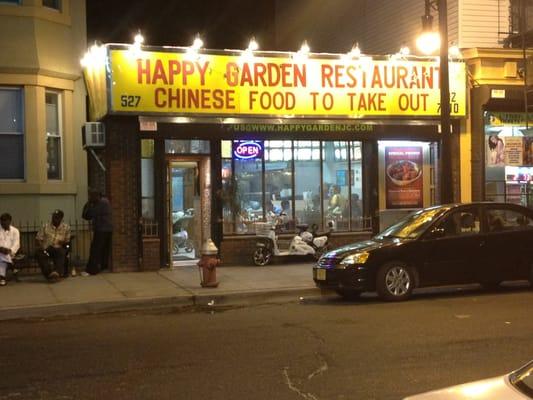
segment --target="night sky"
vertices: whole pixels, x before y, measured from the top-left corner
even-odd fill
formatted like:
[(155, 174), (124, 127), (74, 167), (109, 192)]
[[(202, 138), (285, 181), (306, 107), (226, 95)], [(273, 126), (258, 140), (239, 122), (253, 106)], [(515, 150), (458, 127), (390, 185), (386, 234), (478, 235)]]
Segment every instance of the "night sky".
[(246, 48), (251, 37), (254, 35), (263, 48), (273, 49), (275, 41), (274, 14), (276, 0), (194, 0), (190, 1), (174, 0), (87, 0), (87, 32), (89, 44), (96, 40), (105, 43), (131, 43), (135, 34), (139, 29), (145, 38), (145, 44), (159, 46), (165, 45), (190, 46), (197, 33), (204, 41), (205, 47), (215, 49), (234, 48)]

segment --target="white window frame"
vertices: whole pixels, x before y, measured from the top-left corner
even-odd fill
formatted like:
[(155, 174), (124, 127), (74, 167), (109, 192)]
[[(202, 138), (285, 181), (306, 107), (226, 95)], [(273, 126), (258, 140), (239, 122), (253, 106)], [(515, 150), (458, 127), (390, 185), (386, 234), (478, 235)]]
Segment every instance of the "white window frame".
[(23, 170), (22, 177), (18, 178), (1, 178), (0, 181), (15, 182), (24, 182), (26, 178), (27, 165), (26, 164), (27, 157), (26, 156), (26, 146), (25, 123), (25, 95), (23, 86), (0, 86), (0, 90), (18, 91), (21, 95), (21, 107), (20, 114), (22, 131), (18, 132), (13, 131), (13, 132), (8, 131), (6, 132), (0, 131), (0, 135), (17, 135), (22, 136), (22, 144), (23, 152), (22, 150), (23, 162)]
[[(57, 111), (58, 131), (58, 135), (48, 135), (47, 128), (47, 121), (45, 121), (45, 138), (47, 141), (48, 137), (59, 138), (60, 153), (59, 157), (60, 163), (60, 174), (59, 178), (55, 179), (48, 178), (48, 167), (47, 170), (47, 181), (62, 181), (64, 177), (65, 163), (64, 164), (65, 158), (64, 154), (65, 152), (64, 148), (63, 127), (63, 99), (62, 92), (56, 90), (50, 89), (45, 90), (45, 109), (47, 105), (46, 100), (46, 94), (52, 94), (57, 96)], [(47, 158), (48, 156), (48, 148), (47, 150)]]

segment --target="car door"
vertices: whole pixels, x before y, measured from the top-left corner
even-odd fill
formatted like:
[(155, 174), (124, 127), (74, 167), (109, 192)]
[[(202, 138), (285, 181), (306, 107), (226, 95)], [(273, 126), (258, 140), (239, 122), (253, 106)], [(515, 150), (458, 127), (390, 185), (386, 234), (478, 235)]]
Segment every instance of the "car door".
[(429, 234), (426, 245), (426, 259), (420, 275), (421, 285), (427, 285), (462, 283), (468, 283), (474, 280), (480, 253), (485, 243), (481, 231), (481, 219), (479, 205), (465, 208), (453, 209), (439, 221)]
[(484, 212), (484, 224), (483, 228), (486, 232), (486, 244), (482, 255), (482, 261), (478, 266), (478, 270), (476, 274), (476, 281), (484, 283), (497, 283), (506, 280), (527, 278), (527, 270), (532, 260), (533, 234), (533, 220), (529, 210), (510, 205), (486, 205)]

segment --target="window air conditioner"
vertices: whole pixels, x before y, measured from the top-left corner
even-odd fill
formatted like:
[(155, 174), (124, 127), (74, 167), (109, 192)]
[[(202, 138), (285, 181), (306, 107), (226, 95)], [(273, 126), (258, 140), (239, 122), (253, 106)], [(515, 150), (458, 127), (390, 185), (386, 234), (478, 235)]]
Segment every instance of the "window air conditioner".
[(82, 132), (83, 133), (82, 138), (83, 144), (83, 148), (101, 148), (105, 147), (105, 133), (104, 124), (100, 122), (86, 122), (83, 127)]

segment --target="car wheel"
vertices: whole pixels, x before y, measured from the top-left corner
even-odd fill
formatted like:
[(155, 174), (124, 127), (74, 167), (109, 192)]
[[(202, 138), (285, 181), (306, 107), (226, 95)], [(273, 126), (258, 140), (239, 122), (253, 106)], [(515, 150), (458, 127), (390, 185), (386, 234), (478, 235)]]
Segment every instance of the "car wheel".
[(173, 255), (177, 255), (179, 252), (179, 245), (177, 243), (173, 243)]
[(266, 248), (264, 247), (260, 247), (255, 250), (255, 251), (253, 255), (253, 260), (254, 264), (258, 266), (262, 266), (266, 265), (271, 261), (272, 257), (272, 252)]
[(351, 289), (342, 288), (341, 290), (340, 288), (335, 290), (336, 293), (344, 299), (347, 300), (355, 300), (359, 298), (362, 292), (357, 290)]
[(191, 239), (190, 241), (189, 238), (185, 243), (185, 250), (187, 253), (191, 253), (194, 249), (194, 244)]
[(379, 297), (388, 301), (401, 301), (406, 300), (411, 296), (415, 283), (415, 277), (413, 269), (403, 262), (396, 261), (384, 264), (379, 269), (377, 273), (377, 279), (376, 286)]

